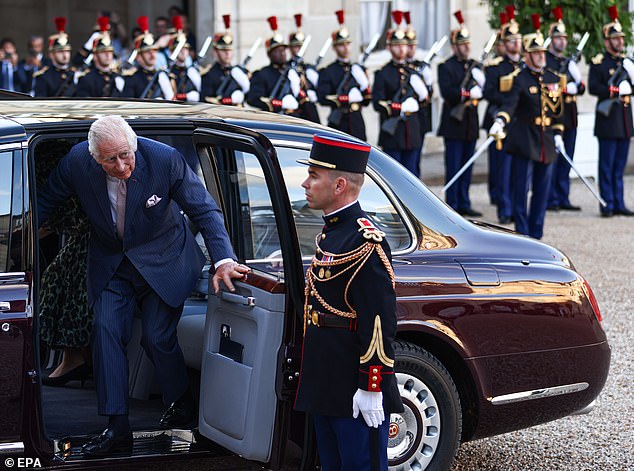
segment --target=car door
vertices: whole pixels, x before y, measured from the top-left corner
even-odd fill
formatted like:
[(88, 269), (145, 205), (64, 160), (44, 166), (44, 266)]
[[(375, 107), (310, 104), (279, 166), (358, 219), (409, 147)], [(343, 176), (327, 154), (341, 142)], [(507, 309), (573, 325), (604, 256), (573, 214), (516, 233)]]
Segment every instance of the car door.
[(303, 273), (299, 248), (290, 206), (273, 146), (264, 136), (235, 126), (216, 123), (197, 127), (193, 137), (200, 159), (203, 176), (209, 190), (222, 207), (232, 242), (239, 260), (248, 264), (253, 271), (245, 281), (237, 282), (234, 294), (224, 289), (219, 296), (214, 296), (210, 280), (201, 374), (199, 429), (202, 435), (245, 458), (269, 464), (270, 468), (277, 469), (281, 464), (292, 401), (292, 394), (298, 377), (288, 369), (293, 362), (289, 353), (300, 340), (295, 336), (296, 328), (301, 319), (303, 300)]
[(0, 455), (21, 453), (24, 449), (24, 443), (22, 438), (23, 414), (26, 398), (34, 398), (33, 339), (33, 322), (31, 305), (32, 281), (31, 259), (26, 252), (31, 245), (27, 240), (30, 235), (28, 209), (24, 207), (26, 182), (23, 166), (25, 161), (26, 135), (23, 127), (9, 120), (0, 119), (0, 379), (2, 386), (0, 390)]

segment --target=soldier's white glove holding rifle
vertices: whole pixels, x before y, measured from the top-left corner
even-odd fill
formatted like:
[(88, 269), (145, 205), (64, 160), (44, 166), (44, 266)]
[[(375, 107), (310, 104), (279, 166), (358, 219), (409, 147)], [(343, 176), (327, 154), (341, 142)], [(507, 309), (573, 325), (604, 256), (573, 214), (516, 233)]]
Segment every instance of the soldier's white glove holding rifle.
[(360, 411), (368, 427), (378, 428), (378, 426), (382, 424), (385, 419), (383, 407), (383, 399), (382, 392), (372, 392), (358, 389), (353, 398), (353, 418), (357, 418)]
[(561, 154), (566, 154), (565, 146), (563, 140), (562, 136), (558, 134), (557, 133), (554, 137), (554, 142), (556, 150)]
[(504, 128), (504, 122), (499, 118), (495, 120), (488, 133), (489, 136), (498, 136), (502, 134), (503, 134)]

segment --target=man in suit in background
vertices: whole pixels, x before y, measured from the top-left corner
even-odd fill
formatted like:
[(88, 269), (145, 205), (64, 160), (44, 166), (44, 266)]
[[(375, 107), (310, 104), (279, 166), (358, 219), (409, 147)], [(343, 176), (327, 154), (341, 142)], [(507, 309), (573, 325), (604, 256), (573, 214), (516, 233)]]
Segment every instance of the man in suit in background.
[(109, 416), (109, 424), (102, 434), (94, 437), (83, 446), (82, 451), (87, 456), (104, 456), (113, 451), (131, 451), (132, 435), (128, 419), (128, 364), (126, 352), (135, 311), (139, 309), (143, 325), (142, 346), (156, 367), (156, 375), (164, 395), (164, 402), (170, 405), (159, 423), (164, 428), (185, 427), (196, 417), (196, 409), (176, 331), (185, 300), (196, 283), (205, 260), (181, 212), (181, 208), (199, 228), (216, 269), (213, 279), (214, 288), (218, 293), (220, 279), (233, 291), (231, 279), (244, 277), (249, 269), (236, 263), (221, 212), (201, 182), (178, 151), (164, 144), (137, 136), (120, 116), (106, 116), (95, 121), (89, 130), (88, 141), (78, 144), (60, 161), (38, 199), (39, 219), (42, 224), (70, 195), (76, 195), (91, 224), (91, 237), (88, 256), (88, 301), (94, 312), (92, 336), (93, 363), (99, 414)]

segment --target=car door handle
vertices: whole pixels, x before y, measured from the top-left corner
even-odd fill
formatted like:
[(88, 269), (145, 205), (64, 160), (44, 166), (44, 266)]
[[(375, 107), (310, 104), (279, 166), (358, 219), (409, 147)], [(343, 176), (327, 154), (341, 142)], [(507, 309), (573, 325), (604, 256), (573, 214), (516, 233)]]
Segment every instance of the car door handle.
[(220, 298), (225, 301), (233, 303), (247, 306), (252, 307), (256, 305), (256, 301), (254, 297), (249, 296), (245, 296), (239, 295), (225, 291), (221, 291)]
[(10, 302), (2, 301), (0, 303), (0, 311), (7, 311), (11, 310), (11, 306)]

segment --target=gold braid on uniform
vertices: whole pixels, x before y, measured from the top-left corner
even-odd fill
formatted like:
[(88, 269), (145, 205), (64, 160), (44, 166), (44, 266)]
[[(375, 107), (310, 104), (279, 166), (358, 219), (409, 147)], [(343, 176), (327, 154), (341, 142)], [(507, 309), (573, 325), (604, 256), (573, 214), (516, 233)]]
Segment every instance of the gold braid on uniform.
[[(310, 314), (309, 300), (311, 295), (315, 297), (327, 311), (339, 316), (347, 318), (357, 318), (357, 313), (348, 301), (347, 295), (350, 285), (359, 271), (374, 252), (376, 252), (386, 269), (390, 278), (393, 289), (395, 286), (395, 278), (392, 266), (382, 247), (379, 243), (367, 241), (359, 247), (349, 252), (341, 254), (330, 253), (322, 250), (319, 246), (320, 235), (318, 235), (315, 242), (317, 247), (317, 252), (333, 259), (329, 260), (320, 260), (314, 257), (306, 273), (306, 279), (304, 311), (305, 323), (307, 318)], [(319, 293), (316, 287), (316, 282), (327, 282), (335, 279), (356, 266), (354, 273), (350, 277), (345, 289), (344, 295), (344, 299), (350, 311), (344, 311), (336, 308), (327, 303)], [(314, 269), (319, 268), (328, 268), (345, 264), (350, 263), (349, 265), (331, 277), (321, 278), (315, 274)]]

